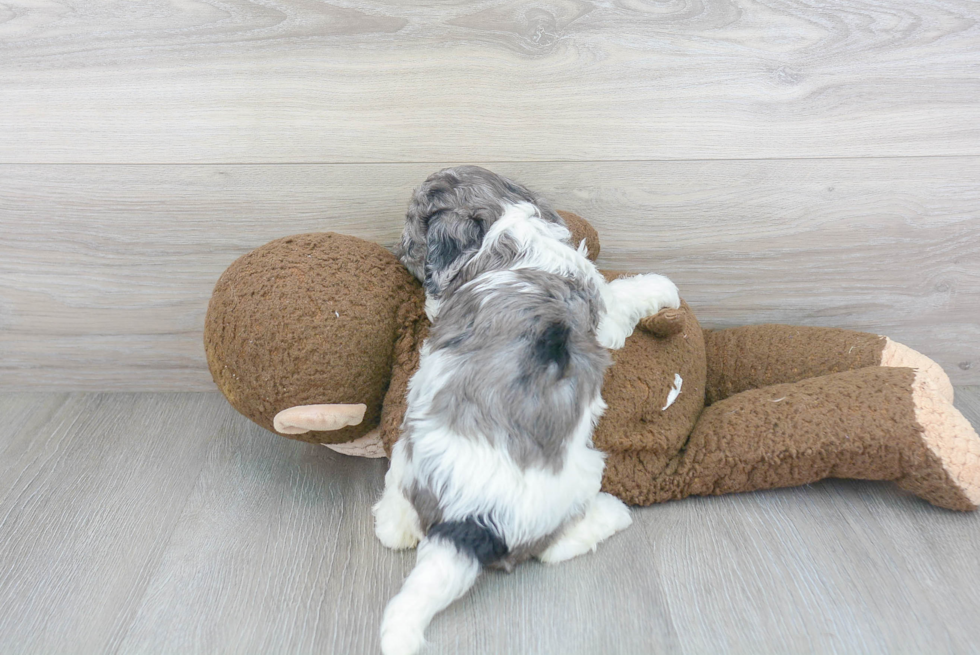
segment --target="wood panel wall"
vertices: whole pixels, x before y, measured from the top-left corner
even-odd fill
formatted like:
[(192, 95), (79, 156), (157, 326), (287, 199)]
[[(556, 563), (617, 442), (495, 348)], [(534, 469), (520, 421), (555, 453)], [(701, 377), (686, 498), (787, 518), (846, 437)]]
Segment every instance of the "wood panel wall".
[(380, 0), (236, 0), (116, 2), (19, 0), (0, 8), (0, 389), (212, 390), (200, 342), (204, 313), (213, 282), (235, 257), (273, 238), (302, 231), (337, 230), (389, 244), (395, 240), (411, 188), (434, 170), (453, 163), (479, 163), (518, 179), (595, 223), (603, 240), (602, 266), (659, 271), (674, 278), (707, 326), (773, 321), (847, 327), (885, 333), (934, 357), (959, 384), (980, 384), (980, 3), (964, 1), (884, 0), (833, 2), (721, 0), (569, 0), (406, 3)]

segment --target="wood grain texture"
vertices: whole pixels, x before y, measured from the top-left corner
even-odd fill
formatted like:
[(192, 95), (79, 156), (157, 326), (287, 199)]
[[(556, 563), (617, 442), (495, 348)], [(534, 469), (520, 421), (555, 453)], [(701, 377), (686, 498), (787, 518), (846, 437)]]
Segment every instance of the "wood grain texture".
[[(381, 611), (413, 565), (415, 554), (386, 551), (373, 537), (369, 506), (381, 490), (385, 461), (348, 458), (321, 447), (279, 438), (249, 423), (213, 394), (0, 394), (0, 608), (0, 654), (15, 653), (377, 653)], [(827, 480), (809, 487), (679, 501), (634, 511), (634, 526), (601, 545), (597, 552), (554, 567), (529, 562), (510, 574), (484, 574), (471, 593), (434, 619), (426, 655), (458, 653), (616, 654), (882, 653), (969, 653), (980, 643), (980, 562), (975, 555), (980, 532), (980, 515), (939, 510), (889, 484)], [(957, 404), (975, 425), (980, 424), (980, 388), (957, 388)]]
[[(886, 334), (938, 360), (957, 383), (980, 383), (980, 157), (721, 162), (488, 163), (493, 169), (525, 182), (559, 205), (589, 218), (600, 231), (603, 267), (661, 272), (676, 280), (706, 326), (771, 322), (845, 327)], [(300, 232), (334, 230), (391, 245), (398, 236), (411, 188), (442, 164), (247, 166), (0, 166), (0, 363), (0, 389), (213, 390), (204, 360), (201, 335), (208, 298), (219, 275), (236, 257), (274, 238)]]
[(870, 0), (823, 3), (733, 0), (501, 1), (407, 3), (381, 0), (304, 0), (102, 3), (61, 0), (18, 0), (0, 7), (0, 162), (166, 163), (287, 162), (392, 162), (456, 160), (617, 160), (956, 155), (980, 155), (980, 6), (970, 0)]
[(116, 395), (7, 395), (0, 404), (4, 419), (0, 434), (0, 582), (0, 653), (115, 652), (120, 632), (131, 623), (136, 601), (143, 596), (147, 580), (166, 548), (176, 520), (199, 474), (210, 436), (232, 417), (209, 396)]

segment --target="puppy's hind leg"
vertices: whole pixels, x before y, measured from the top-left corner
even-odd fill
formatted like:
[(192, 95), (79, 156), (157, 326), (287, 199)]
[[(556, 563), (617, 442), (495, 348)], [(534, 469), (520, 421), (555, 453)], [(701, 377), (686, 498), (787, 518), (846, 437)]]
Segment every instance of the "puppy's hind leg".
[(597, 330), (597, 339), (602, 346), (612, 349), (622, 348), (626, 339), (631, 335), (640, 319), (653, 315), (665, 308), (680, 308), (680, 298), (676, 285), (666, 277), (654, 274), (644, 274), (630, 277), (619, 278), (609, 282), (603, 291), (602, 296), (605, 306), (605, 313), (600, 320)]
[(543, 562), (551, 564), (562, 562), (596, 549), (600, 542), (631, 525), (632, 518), (626, 505), (617, 498), (607, 493), (599, 493), (591, 502), (585, 513), (580, 520), (567, 526), (560, 536), (537, 557)]
[(432, 535), (432, 531), (419, 545), (416, 566), (405, 581), (401, 590), (389, 603), (384, 612), (381, 629), (381, 648), (383, 655), (415, 655), (424, 643), (424, 632), (434, 616), (472, 587), (481, 571), (481, 566), (474, 553), (468, 552), (450, 539)]
[(372, 511), (375, 518), (375, 534), (385, 546), (396, 550), (415, 547), (423, 536), (419, 519), (416, 509), (405, 495), (403, 489), (403, 484), (407, 458), (403, 441), (399, 441), (393, 448), (391, 464), (385, 478), (385, 488), (381, 499), (373, 506)]

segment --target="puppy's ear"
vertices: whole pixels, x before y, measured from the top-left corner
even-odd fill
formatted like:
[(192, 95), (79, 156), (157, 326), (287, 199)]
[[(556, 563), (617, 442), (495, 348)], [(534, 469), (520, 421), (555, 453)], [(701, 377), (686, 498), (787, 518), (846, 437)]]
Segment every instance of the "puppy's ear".
[(400, 241), (393, 249), (395, 255), (417, 279), (422, 280), (424, 276), (424, 266), (426, 258), (426, 243), (424, 223), (417, 217), (413, 219), (411, 212), (409, 212)]
[(452, 208), (454, 178), (447, 177), (445, 170), (432, 175), (414, 191), (406, 215), (406, 221), (401, 240), (394, 248), (394, 253), (417, 279), (424, 281), (427, 250), (427, 234), (430, 220), (439, 213)]
[(479, 249), (485, 234), (485, 221), (475, 212), (465, 211), (442, 211), (430, 218), (426, 235), (426, 250), (423, 281), (426, 290), (431, 296), (439, 297), (462, 267)]

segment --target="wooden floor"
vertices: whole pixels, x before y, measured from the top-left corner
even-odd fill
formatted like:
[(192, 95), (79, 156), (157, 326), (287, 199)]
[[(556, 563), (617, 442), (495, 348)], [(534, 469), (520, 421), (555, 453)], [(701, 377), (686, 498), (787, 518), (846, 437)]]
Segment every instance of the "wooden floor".
[[(275, 437), (236, 414), (218, 393), (58, 394), (0, 394), (0, 653), (286, 653), (375, 654), (381, 609), (413, 565), (414, 554), (387, 551), (373, 538), (369, 506), (381, 490), (385, 461), (347, 458), (327, 449)], [(511, 574), (486, 574), (471, 593), (433, 621), (427, 655), (500, 653), (541, 654), (976, 653), (980, 647), (980, 515), (939, 510), (885, 483), (829, 481), (804, 488), (688, 500), (635, 510), (635, 525), (602, 545), (597, 552), (553, 568), (530, 562)], [(980, 388), (959, 388), (957, 404), (976, 426), (980, 421)]]

